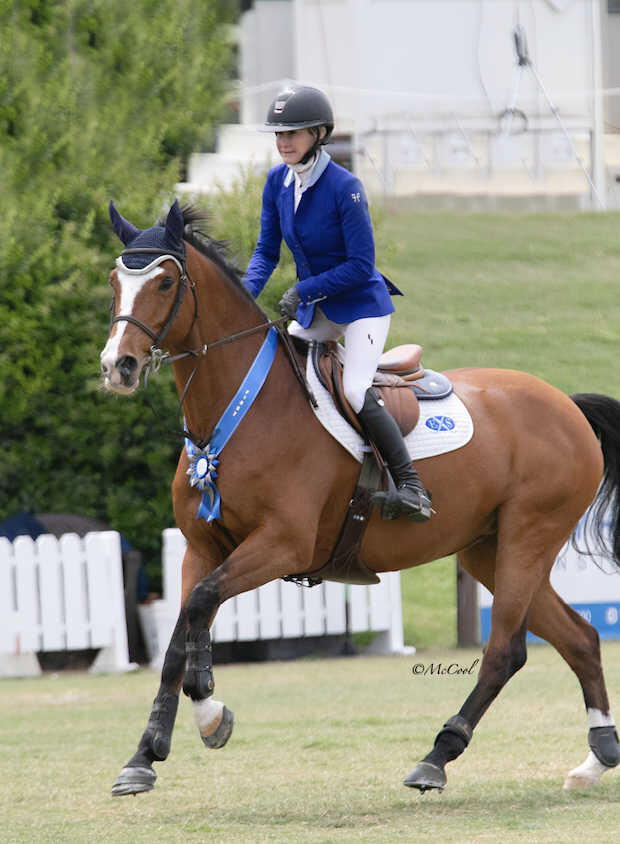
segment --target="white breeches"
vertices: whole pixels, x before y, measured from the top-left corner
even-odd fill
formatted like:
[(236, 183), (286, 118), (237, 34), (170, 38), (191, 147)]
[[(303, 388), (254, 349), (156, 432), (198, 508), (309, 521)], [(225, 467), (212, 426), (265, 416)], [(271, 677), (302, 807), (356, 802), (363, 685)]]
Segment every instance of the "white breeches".
[(313, 321), (309, 328), (303, 329), (296, 321), (290, 322), (288, 330), (291, 335), (307, 340), (316, 340), (321, 342), (334, 341), (344, 338), (343, 377), (343, 387), (345, 396), (355, 412), (359, 413), (363, 406), (367, 389), (371, 386), (389, 331), (391, 315), (358, 319), (346, 324), (334, 323), (325, 316), (321, 309), (317, 306)]

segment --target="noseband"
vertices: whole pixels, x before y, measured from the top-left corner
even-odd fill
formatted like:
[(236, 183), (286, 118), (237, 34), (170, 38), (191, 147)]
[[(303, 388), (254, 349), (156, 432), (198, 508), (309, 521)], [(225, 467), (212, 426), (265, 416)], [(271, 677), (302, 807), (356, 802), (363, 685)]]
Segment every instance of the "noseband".
[[(119, 315), (112, 318), (110, 327), (121, 320), (137, 326), (152, 339), (151, 355), (162, 351), (157, 348), (167, 333), (178, 313), (183, 301), (188, 282), (194, 298), (194, 313), (192, 324), (196, 321), (198, 313), (198, 305), (194, 282), (189, 278), (186, 267), (186, 252), (166, 251), (157, 248), (138, 247), (124, 250), (116, 261), (117, 267), (127, 273), (135, 275), (142, 275), (167, 260), (172, 260), (176, 265), (179, 271), (179, 282), (177, 288), (176, 296), (167, 320), (161, 330), (157, 333), (143, 322), (132, 315)], [(133, 269), (126, 267), (122, 260), (124, 256), (128, 256), (134, 254), (151, 254), (156, 256), (148, 266), (140, 269)]]

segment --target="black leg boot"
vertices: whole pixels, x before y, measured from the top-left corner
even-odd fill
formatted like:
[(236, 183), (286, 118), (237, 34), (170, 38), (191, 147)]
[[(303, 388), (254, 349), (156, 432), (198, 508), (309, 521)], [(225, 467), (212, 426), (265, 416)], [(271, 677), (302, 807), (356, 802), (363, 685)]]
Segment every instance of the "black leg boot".
[(372, 498), (373, 505), (380, 506), (383, 519), (394, 519), (405, 515), (410, 521), (427, 521), (431, 515), (431, 505), (430, 494), (424, 487), (413, 465), (398, 424), (384, 406), (375, 388), (369, 388), (366, 393), (364, 405), (357, 416), (369, 439), (374, 443), (387, 465), (397, 488), (375, 493)]

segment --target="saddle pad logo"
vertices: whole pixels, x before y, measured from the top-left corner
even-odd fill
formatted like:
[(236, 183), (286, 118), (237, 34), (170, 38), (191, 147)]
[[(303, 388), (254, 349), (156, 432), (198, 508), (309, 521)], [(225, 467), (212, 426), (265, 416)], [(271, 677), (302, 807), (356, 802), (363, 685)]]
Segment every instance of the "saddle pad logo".
[(430, 417), (425, 421), (426, 427), (433, 431), (437, 432), (452, 431), (455, 427), (454, 419), (448, 416), (439, 415)]

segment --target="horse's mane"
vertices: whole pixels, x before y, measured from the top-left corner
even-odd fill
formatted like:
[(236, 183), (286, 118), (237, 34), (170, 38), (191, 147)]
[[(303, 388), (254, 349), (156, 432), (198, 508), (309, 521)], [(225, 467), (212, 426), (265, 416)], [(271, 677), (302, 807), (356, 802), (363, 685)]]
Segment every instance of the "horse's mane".
[[(224, 241), (215, 239), (207, 233), (206, 228), (209, 221), (209, 213), (189, 203), (181, 206), (184, 222), (184, 239), (217, 266), (225, 276), (261, 313), (267, 321), (268, 317), (242, 282), (243, 271), (229, 258), (229, 244)], [(165, 213), (155, 224), (165, 226)]]

